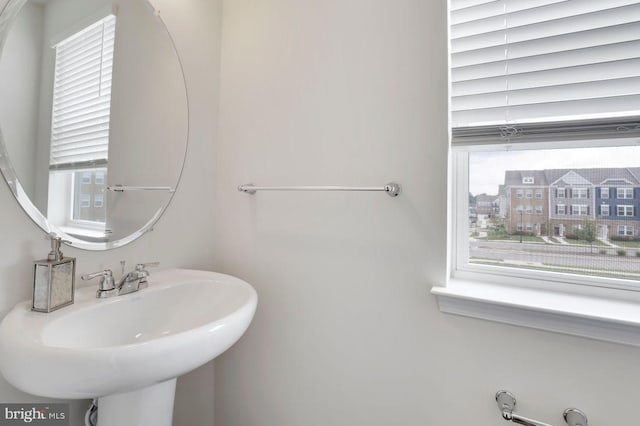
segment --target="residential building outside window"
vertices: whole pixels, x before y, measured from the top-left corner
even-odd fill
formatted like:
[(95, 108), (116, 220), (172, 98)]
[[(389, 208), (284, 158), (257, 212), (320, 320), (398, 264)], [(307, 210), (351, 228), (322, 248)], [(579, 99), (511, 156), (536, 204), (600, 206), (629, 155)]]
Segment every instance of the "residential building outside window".
[(610, 206), (606, 204), (604, 204), (600, 206), (600, 215), (603, 216), (609, 216), (610, 214)]
[(565, 215), (566, 213), (566, 206), (563, 204), (558, 204), (557, 207), (557, 214), (560, 215)]
[(608, 187), (604, 187), (600, 189), (601, 193), (601, 198), (604, 199), (608, 199), (609, 197), (609, 189)]
[(543, 197), (543, 191), (541, 190), (536, 190), (535, 194), (535, 198), (538, 199), (542, 199)]
[(537, 215), (542, 215), (543, 213), (543, 207), (539, 205), (538, 204), (535, 208), (535, 211)]

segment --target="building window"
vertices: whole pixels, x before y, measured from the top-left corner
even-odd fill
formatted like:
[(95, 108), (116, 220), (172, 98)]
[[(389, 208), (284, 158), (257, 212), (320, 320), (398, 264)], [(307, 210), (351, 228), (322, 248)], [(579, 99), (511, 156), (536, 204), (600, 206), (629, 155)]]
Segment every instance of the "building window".
[[(595, 227), (598, 232), (615, 234), (618, 224), (603, 224), (587, 206), (599, 205), (588, 200), (597, 194), (568, 202), (564, 188), (595, 188), (605, 181), (609, 187), (637, 185), (640, 168), (640, 129), (638, 125), (640, 86), (629, 74), (639, 59), (640, 32), (635, 28), (640, 0), (621, 4), (614, 2), (529, 2), (518, 0), (485, 1), (449, 0), (450, 93), (451, 223), (448, 281), (444, 291), (434, 287), (442, 310), (455, 299), (462, 300), (465, 306), (481, 305), (488, 320), (508, 321), (507, 315), (527, 311), (510, 323), (537, 326), (536, 317), (548, 319), (547, 306), (561, 306), (548, 329), (562, 329), (562, 321), (573, 313), (569, 329), (587, 315), (579, 301), (565, 299), (567, 286), (597, 286), (598, 293), (585, 290), (593, 298), (622, 299), (619, 289), (640, 291), (637, 274), (628, 272), (637, 268), (635, 256), (617, 256), (614, 250), (604, 248), (577, 258), (575, 246), (561, 241), (573, 223), (583, 223), (585, 237)], [(548, 189), (548, 219), (540, 228), (540, 236), (547, 236), (548, 244), (535, 244), (528, 238), (521, 240), (512, 235), (512, 230), (522, 229), (522, 218), (514, 214), (517, 201), (505, 197), (504, 223), (505, 245), (511, 244), (517, 249), (498, 251), (497, 244), (479, 244), (468, 227), (467, 212), (469, 194), (496, 194), (523, 189), (523, 177), (535, 177), (536, 188)], [(613, 324), (618, 316), (616, 311), (610, 322), (584, 325), (594, 330), (601, 326), (612, 335), (619, 334)], [(557, 202), (575, 206), (578, 215), (567, 221), (565, 206)], [(480, 308), (472, 313), (461, 308), (456, 312), (481, 317)], [(539, 304), (529, 299), (531, 293), (542, 297)], [(628, 323), (637, 322), (637, 314), (630, 314)], [(623, 191), (628, 199), (633, 199), (633, 192)]]
[(528, 205), (527, 207), (526, 205), (525, 213), (528, 214), (532, 214), (533, 210), (532, 206)]
[(617, 199), (633, 199), (633, 188), (620, 188), (620, 187), (616, 189), (617, 195)]
[(541, 190), (536, 190), (535, 194), (535, 198), (538, 199), (542, 199), (543, 197), (543, 191)]
[(527, 190), (526, 193), (526, 198), (530, 199), (533, 198), (533, 191), (531, 190)]
[(558, 204), (557, 207), (557, 214), (560, 215), (565, 215), (566, 213), (566, 206), (563, 204)]
[(634, 206), (630, 205), (618, 205), (617, 208), (617, 216), (630, 217), (634, 216)]
[(533, 229), (533, 225), (531, 223), (527, 223), (526, 226), (526, 230), (528, 231), (532, 231)]
[[(105, 197), (104, 198), (106, 169), (100, 169), (95, 171), (68, 172), (74, 181), (73, 190), (73, 202), (69, 224), (75, 227), (96, 227), (91, 224), (104, 224), (106, 216)], [(102, 175), (102, 184), (98, 183), (97, 174)]]
[(516, 198), (523, 198), (524, 192), (521, 190), (517, 190), (516, 193)]
[(522, 182), (524, 184), (534, 184), (534, 178), (532, 177), (523, 177)]
[(81, 184), (91, 184), (92, 180), (91, 179), (91, 172), (82, 172), (81, 175)]
[(104, 185), (105, 183), (105, 173), (101, 171), (96, 171), (95, 174), (95, 184), (98, 185)]
[(619, 225), (618, 228), (618, 235), (621, 236), (625, 236), (630, 237), (634, 236), (634, 227), (629, 225)]
[(538, 204), (535, 208), (535, 211), (537, 215), (542, 215), (543, 213), (543, 207), (539, 205)]
[(577, 199), (585, 199), (587, 198), (588, 192), (587, 188), (574, 188), (572, 191), (572, 198)]
[(91, 198), (90, 194), (80, 194), (79, 203), (79, 207), (82, 208), (89, 208), (91, 204)]
[(95, 208), (102, 208), (103, 206), (104, 194), (102, 193), (97, 193), (99, 194), (94, 194), (94, 203), (93, 203)]
[(604, 187), (600, 189), (601, 197), (603, 199), (608, 199), (609, 197), (609, 189), (608, 187)]
[(586, 205), (572, 205), (571, 208), (571, 214), (573, 215), (582, 216), (586, 216), (588, 213), (588, 206)]
[(606, 204), (604, 204), (600, 206), (600, 215), (603, 216), (609, 216), (610, 214), (610, 206)]

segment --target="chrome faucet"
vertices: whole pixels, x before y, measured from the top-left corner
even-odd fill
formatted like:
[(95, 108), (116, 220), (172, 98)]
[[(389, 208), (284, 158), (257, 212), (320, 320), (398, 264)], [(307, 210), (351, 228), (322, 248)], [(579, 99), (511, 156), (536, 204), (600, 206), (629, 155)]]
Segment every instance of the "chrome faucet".
[(90, 280), (94, 278), (100, 278), (99, 287), (96, 296), (98, 298), (105, 298), (132, 293), (148, 287), (148, 283), (147, 278), (150, 274), (146, 267), (159, 266), (159, 262), (137, 264), (132, 272), (124, 274), (116, 285), (112, 271), (108, 269), (90, 274), (82, 275), (81, 280)]

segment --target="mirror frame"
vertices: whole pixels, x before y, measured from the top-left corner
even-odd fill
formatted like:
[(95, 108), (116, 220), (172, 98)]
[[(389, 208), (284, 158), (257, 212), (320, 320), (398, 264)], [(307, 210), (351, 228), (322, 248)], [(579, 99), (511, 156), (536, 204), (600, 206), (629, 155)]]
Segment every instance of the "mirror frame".
[[(168, 208), (180, 185), (188, 153), (190, 134), (190, 106), (188, 88), (183, 64), (173, 37), (161, 16), (160, 11), (148, 0), (138, 0), (145, 2), (166, 34), (176, 56), (185, 90), (186, 121), (185, 150), (177, 181), (169, 198), (144, 225), (135, 232), (121, 239), (103, 242), (83, 240), (63, 232), (55, 225), (51, 224), (48, 220), (33, 203), (22, 187), (9, 157), (0, 122), (0, 172), (14, 197), (31, 220), (47, 234), (54, 233), (63, 238), (63, 242), (76, 248), (92, 251), (98, 251), (114, 249), (130, 243), (139, 238), (146, 233), (152, 231), (155, 224)], [(14, 21), (22, 8), (29, 0), (8, 0), (0, 12), (0, 59), (1, 61), (7, 35)]]

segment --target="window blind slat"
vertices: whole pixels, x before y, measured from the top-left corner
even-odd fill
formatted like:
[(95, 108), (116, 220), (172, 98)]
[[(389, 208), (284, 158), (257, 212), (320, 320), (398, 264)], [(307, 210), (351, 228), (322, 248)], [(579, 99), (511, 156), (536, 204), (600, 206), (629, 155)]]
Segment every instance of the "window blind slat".
[(105, 136), (97, 134), (93, 137), (78, 138), (75, 142), (66, 144), (57, 152), (62, 156), (66, 152), (82, 150), (87, 150), (94, 151), (101, 148), (104, 142)]
[(557, 36), (520, 42), (457, 53), (452, 54), (452, 67), (456, 68), (498, 61), (506, 59), (506, 52), (509, 52), (509, 59), (514, 59), (593, 47), (609, 45), (637, 40), (640, 32), (640, 21), (610, 27), (601, 28), (574, 33), (569, 33)]
[(541, 104), (555, 102), (581, 100), (596, 100), (600, 98), (606, 98), (629, 95), (640, 95), (640, 77), (633, 77), (623, 79), (578, 83), (531, 88), (479, 94), (473, 95), (453, 97), (451, 107), (452, 111), (474, 110), (479, 108)]
[(101, 115), (96, 114), (96, 115), (86, 117), (73, 120), (69, 120), (61, 125), (54, 124), (53, 128), (57, 134), (53, 139), (55, 141), (62, 141), (70, 131), (91, 128), (108, 124), (109, 117), (105, 114)]
[(63, 107), (58, 106), (59, 112), (61, 117), (77, 114), (82, 114), (83, 111), (90, 110), (97, 108), (101, 108), (108, 107), (110, 98), (105, 96), (100, 98), (93, 98), (89, 100), (82, 102), (74, 104), (69, 104)]
[(508, 82), (505, 76), (490, 77), (457, 81), (453, 84), (451, 93), (452, 97), (494, 92), (508, 89), (512, 90), (578, 83), (613, 80), (640, 76), (640, 57), (612, 63), (591, 64), (578, 67), (545, 70), (508, 76)]
[(467, 8), (475, 7), (481, 5), (491, 3), (498, 3), (503, 0), (458, 0), (450, 3), (452, 4), (450, 6), (452, 11), (455, 11)]
[(454, 40), (464, 38), (486, 35), (493, 32), (529, 30), (531, 27), (536, 28), (536, 32), (542, 32), (551, 30), (558, 31), (557, 23), (570, 23), (577, 25), (584, 26), (586, 22), (590, 22), (589, 26), (605, 26), (609, 23), (619, 21), (624, 15), (636, 10), (635, 0), (571, 0), (546, 6), (515, 12), (509, 12), (509, 5), (505, 8), (507, 12), (474, 21), (465, 22), (451, 26), (451, 36)]
[(56, 45), (56, 67), (53, 102), (50, 164), (52, 169), (69, 168), (73, 169), (75, 165), (90, 162), (106, 162), (108, 154), (110, 110), (110, 93), (115, 32), (115, 16), (109, 16), (100, 22)]
[[(493, 1), (482, 4), (469, 7), (452, 10), (450, 24), (453, 25), (474, 21), (502, 14), (506, 11), (507, 2), (500, 0), (498, 1)], [(568, 0), (510, 0), (508, 12), (512, 13), (528, 9), (537, 8), (542, 6), (546, 6), (557, 3), (565, 2)]]
[[(603, 118), (619, 116), (640, 115), (640, 95), (631, 95), (608, 98), (599, 98), (596, 103), (591, 100), (581, 100), (502, 107), (493, 108), (489, 107), (457, 112), (453, 114), (453, 127), (514, 124), (536, 122), (560, 121), (580, 117)], [(579, 110), (579, 114), (574, 113)]]
[(593, 64), (604, 63), (640, 58), (640, 40), (590, 48), (586, 48), (570, 51), (510, 59), (482, 64), (463, 67), (452, 67), (452, 81), (473, 79), (477, 76), (488, 77), (500, 76), (506, 73), (510, 75), (557, 69), (583, 66)]

